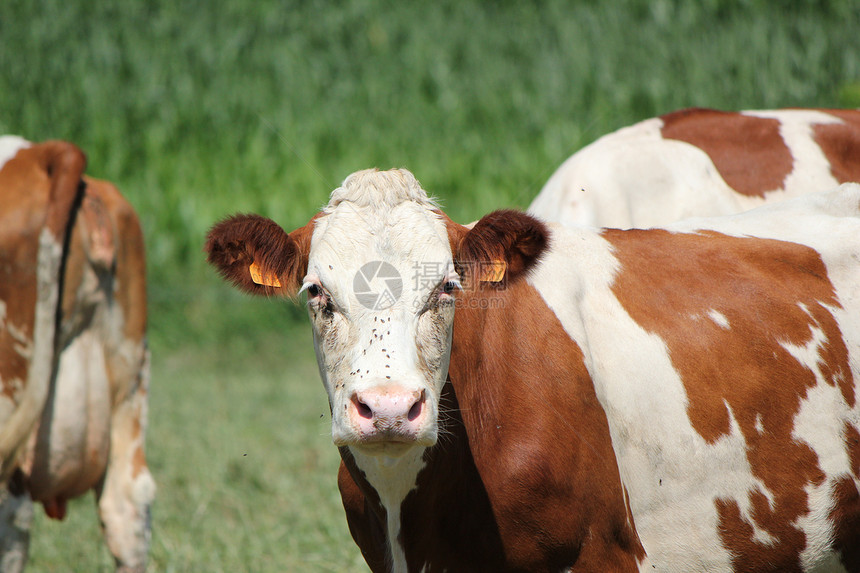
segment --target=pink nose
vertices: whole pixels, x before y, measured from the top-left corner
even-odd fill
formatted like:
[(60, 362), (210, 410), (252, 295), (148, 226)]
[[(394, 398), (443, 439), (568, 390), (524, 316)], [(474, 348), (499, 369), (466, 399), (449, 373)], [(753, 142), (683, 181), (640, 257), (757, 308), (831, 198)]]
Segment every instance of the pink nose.
[(350, 403), (350, 420), (363, 441), (389, 441), (408, 442), (417, 440), (425, 424), (427, 413), (424, 391), (408, 390), (396, 385), (381, 385), (353, 393)]

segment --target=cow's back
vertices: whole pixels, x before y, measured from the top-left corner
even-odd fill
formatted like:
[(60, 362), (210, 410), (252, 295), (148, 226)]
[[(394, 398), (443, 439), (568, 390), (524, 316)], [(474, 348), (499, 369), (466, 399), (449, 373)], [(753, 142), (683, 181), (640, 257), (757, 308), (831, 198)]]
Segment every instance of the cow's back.
[(725, 215), (744, 211), (764, 204), (831, 188), (840, 183), (860, 181), (860, 110), (778, 110), (735, 113), (704, 109), (689, 109), (646, 120), (604, 136), (573, 155), (553, 174), (529, 208), (529, 212), (544, 219), (570, 225), (625, 228), (658, 226), (688, 217)]

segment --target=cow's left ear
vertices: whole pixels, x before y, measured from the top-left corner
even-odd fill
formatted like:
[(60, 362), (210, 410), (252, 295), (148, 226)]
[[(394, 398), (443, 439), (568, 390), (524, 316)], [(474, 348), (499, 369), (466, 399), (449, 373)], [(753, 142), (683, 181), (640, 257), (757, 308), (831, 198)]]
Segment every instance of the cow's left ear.
[(487, 283), (508, 283), (522, 276), (535, 265), (549, 244), (549, 232), (545, 224), (539, 220), (522, 212), (511, 210), (500, 210), (489, 214), (481, 219), (470, 229), (464, 233), (459, 233), (459, 240), (454, 250), (459, 272), (470, 284)]
[(270, 219), (257, 215), (234, 215), (214, 225), (208, 234), (204, 250), (208, 253), (207, 261), (217, 268), (221, 275), (240, 289), (253, 294), (280, 294), (294, 298), (307, 271), (309, 250), (314, 221), (288, 234), (276, 223)]

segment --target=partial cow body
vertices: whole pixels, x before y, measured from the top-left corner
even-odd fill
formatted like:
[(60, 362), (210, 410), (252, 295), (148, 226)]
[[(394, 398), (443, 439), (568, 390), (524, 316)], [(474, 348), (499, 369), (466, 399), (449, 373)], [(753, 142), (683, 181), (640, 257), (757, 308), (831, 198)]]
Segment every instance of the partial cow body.
[(808, 193), (827, 190), (846, 182), (860, 182), (860, 110), (798, 109), (728, 112), (697, 108), (678, 111), (646, 120), (604, 136), (571, 156), (551, 177), (529, 207), (529, 212), (544, 219), (568, 225), (624, 228), (657, 226), (693, 216), (712, 216), (737, 213), (765, 204)]
[[(105, 537), (121, 571), (144, 571), (149, 540), (149, 509), (155, 489), (143, 454), (149, 373), (146, 343), (146, 296), (143, 239), (136, 213), (112, 184), (83, 176), (84, 156), (75, 146), (60, 141), (33, 145), (19, 138), (0, 138), (0, 150), (6, 149), (5, 163), (0, 168), (0, 263), (0, 298), (4, 312), (0, 337), (0, 380), (4, 389), (0, 402), (0, 436), (5, 437), (2, 464), (7, 491), (2, 510), (8, 518), (2, 525), (3, 571), (20, 570), (26, 561), (29, 498), (42, 503), (49, 516), (63, 519), (67, 500), (95, 489)], [(50, 279), (45, 281), (43, 259), (45, 215), (55, 209), (57, 194), (73, 195), (64, 206), (67, 220), (51, 245), (59, 263)], [(54, 300), (45, 304), (43, 291), (54, 290)]]
[(553, 229), (554, 246), (530, 279), (573, 339), (584, 349), (597, 396), (607, 413), (613, 444), (638, 531), (653, 567), (663, 571), (859, 571), (860, 464), (860, 406), (857, 401), (860, 348), (856, 320), (860, 306), (859, 242), (860, 187), (853, 187), (725, 219), (702, 219), (646, 231)]
[[(354, 173), (334, 194), (328, 207), (305, 227), (286, 235), (273, 221), (255, 216), (236, 216), (213, 227), (207, 245), (211, 262), (242, 289), (260, 294), (307, 292), (320, 370), (332, 409), (333, 436), (343, 460), (338, 480), (350, 530), (373, 571), (857, 571), (860, 540), (860, 410), (856, 398), (860, 368), (860, 266), (860, 186), (851, 186), (747, 214), (643, 231), (549, 228), (530, 216), (506, 210), (488, 215), (469, 228), (448, 220), (407, 171)], [(378, 270), (384, 261), (392, 265), (383, 282), (397, 295), (385, 304), (362, 302), (368, 263)]]

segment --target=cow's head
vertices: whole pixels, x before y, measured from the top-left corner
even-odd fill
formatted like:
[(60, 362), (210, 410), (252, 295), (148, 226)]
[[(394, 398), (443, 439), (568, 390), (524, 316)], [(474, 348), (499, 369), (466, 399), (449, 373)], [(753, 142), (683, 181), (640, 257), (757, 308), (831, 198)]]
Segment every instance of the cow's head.
[(352, 446), (366, 454), (398, 457), (414, 446), (431, 446), (437, 441), (439, 400), (447, 375), (456, 302), (462, 288), (490, 289), (524, 275), (547, 245), (547, 231), (541, 222), (516, 211), (498, 211), (483, 218), (471, 229), (451, 222), (428, 196), (410, 172), (365, 170), (351, 175), (332, 194), (329, 204), (307, 225), (288, 234), (272, 221), (256, 215), (238, 215), (218, 223), (210, 232), (206, 247), (210, 261), (224, 277), (249, 293), (295, 295), (306, 292), (318, 363), (331, 406), (333, 443)]

